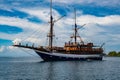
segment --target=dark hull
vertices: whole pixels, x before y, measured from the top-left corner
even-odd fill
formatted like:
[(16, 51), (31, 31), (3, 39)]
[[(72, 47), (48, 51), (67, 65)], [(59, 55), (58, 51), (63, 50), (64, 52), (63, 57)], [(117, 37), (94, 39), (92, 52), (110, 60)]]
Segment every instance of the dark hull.
[[(100, 55), (94, 56), (94, 55), (92, 56), (92, 55), (90, 56), (85, 55), (86, 57), (83, 56), (82, 55), (77, 57), (65, 56), (62, 54), (62, 56), (59, 55), (56, 55), (55, 54), (53, 55), (53, 53), (46, 53), (47, 52), (35, 51), (44, 61), (86, 61), (86, 60), (102, 60), (102, 56), (99, 54)], [(51, 55), (52, 54), (52, 55)]]

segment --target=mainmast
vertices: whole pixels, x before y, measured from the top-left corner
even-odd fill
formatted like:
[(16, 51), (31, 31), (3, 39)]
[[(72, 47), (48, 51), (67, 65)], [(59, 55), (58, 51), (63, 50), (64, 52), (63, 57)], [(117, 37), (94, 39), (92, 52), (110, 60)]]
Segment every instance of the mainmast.
[(48, 36), (49, 38), (49, 45), (50, 51), (52, 51), (53, 41), (53, 27), (54, 23), (53, 23), (52, 10), (52, 0), (51, 0), (50, 7), (50, 31)]
[(77, 37), (80, 38), (81, 43), (84, 44), (83, 40), (81, 38), (78, 33), (78, 30), (87, 24), (82, 25), (80, 28), (77, 27), (76, 18), (76, 10), (74, 9), (75, 22), (74, 27), (75, 27), (74, 30), (74, 35), (70, 38), (74, 38), (75, 41), (74, 41), (76, 45), (77, 41)]
[(56, 20), (53, 20), (52, 13), (52, 0), (51, 0), (50, 7), (50, 23), (49, 21), (50, 25), (50, 31), (48, 35), (46, 36), (49, 37), (49, 48), (52, 53), (53, 47), (53, 36), (54, 38), (53, 29), (54, 23), (58, 21), (64, 17), (65, 15), (61, 17)]
[(75, 32), (74, 35), (75, 33), (74, 39), (75, 37), (75, 45), (77, 41), (77, 29), (76, 18), (76, 10), (74, 8), (75, 18), (75, 30), (74, 28)]

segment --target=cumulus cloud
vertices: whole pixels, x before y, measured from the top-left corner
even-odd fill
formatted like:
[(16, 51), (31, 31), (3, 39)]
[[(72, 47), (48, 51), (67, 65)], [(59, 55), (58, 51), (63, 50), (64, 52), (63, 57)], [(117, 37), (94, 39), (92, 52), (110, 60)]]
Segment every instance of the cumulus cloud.
[[(34, 16), (36, 16), (41, 19), (43, 20), (41, 21), (48, 22), (50, 14), (50, 9), (48, 8), (39, 8), (35, 9), (37, 8), (29, 9), (22, 8), (22, 9), (19, 10), (22, 11)], [(57, 11), (53, 9), (52, 8), (52, 13), (55, 18), (59, 18), (61, 15), (57, 12), (59, 11)]]
[[(25, 28), (23, 29), (28, 28), (26, 29), (30, 28), (28, 29), (34, 29), (39, 27), (37, 24), (31, 23), (26, 19), (22, 19), (15, 17), (10, 17), (4, 16), (0, 16), (0, 21), (1, 19), (0, 24), (6, 25), (15, 26), (22, 28)], [(24, 23), (25, 23), (25, 24), (24, 25)], [(30, 26), (32, 27), (29, 27)]]
[[(9, 34), (0, 32), (1, 35), (0, 36), (3, 40), (4, 39), (13, 40), (17, 38), (21, 38), (22, 40), (30, 37), (39, 37), (41, 35), (43, 34), (43, 36), (45, 32), (46, 34), (46, 29), (48, 28), (48, 24), (49, 23), (45, 24), (40, 23), (42, 24), (30, 22), (26, 19), (21, 19), (16, 17), (12, 17), (0, 16), (0, 24), (5, 25), (15, 26), (23, 29), (23, 32), (16, 34)], [(37, 35), (39, 34), (39, 36)], [(43, 37), (42, 35), (41, 37)]]
[[(98, 0), (100, 1), (96, 0), (77, 0), (79, 1), (71, 0), (53, 0), (53, 2), (58, 3), (72, 4), (79, 4), (84, 5), (88, 5), (92, 4), (98, 6), (102, 6), (115, 7), (120, 6), (119, 0), (114, 0), (116, 1), (110, 0)], [(48, 0), (48, 1), (49, 1), (50, 0)], [(110, 5), (110, 3), (111, 3), (111, 4)]]
[[(30, 22), (26, 19), (22, 19), (15, 17), (10, 17), (0, 16), (0, 24), (14, 26), (16, 26), (23, 29), (23, 32), (22, 32), (18, 34), (12, 34), (2, 33), (2, 31), (0, 37), (4, 39), (14, 40), (13, 41), (15, 44), (16, 38), (18, 38), (22, 40), (20, 41), (28, 42), (33, 43), (31, 42), (36, 43), (38, 43), (44, 45), (42, 44), (46, 42), (45, 38), (46, 39), (45, 37), (47, 34), (49, 30), (48, 27), (49, 29), (49, 22), (48, 24), (49, 20), (49, 10), (47, 9), (35, 10), (25, 9), (21, 9), (21, 11), (23, 11), (31, 15), (35, 16), (39, 18), (44, 22), (46, 23), (36, 23)], [(53, 14), (57, 14), (55, 15), (56, 17), (57, 20), (59, 16), (60, 18), (60, 14), (55, 10), (53, 10)], [(59, 27), (63, 27), (61, 25), (56, 27), (58, 29)], [(60, 24), (62, 24), (61, 22)]]
[[(99, 6), (104, 6), (113, 7), (120, 6), (119, 0), (76, 0), (78, 1), (72, 0), (53, 0), (53, 4), (54, 3), (58, 4), (56, 3), (72, 4), (70, 5), (74, 4), (87, 5), (91, 5), (91, 4)], [(50, 0), (20, 0), (22, 1), (16, 0), (17, 1), (13, 0), (7, 1), (9, 0), (6, 1), (2, 0), (0, 2), (0, 6), (1, 8), (4, 7), (2, 8), (11, 7), (9, 8), (14, 7), (30, 7), (43, 6), (48, 5), (46, 4), (50, 3)], [(7, 6), (4, 6), (5, 5)]]
[[(0, 16), (0, 24), (5, 25), (16, 26), (24, 30), (23, 31), (23, 32), (16, 34), (9, 34), (0, 32), (0, 38), (4, 39), (8, 39), (13, 40), (14, 44), (15, 42), (19, 43), (18, 42), (34, 43), (42, 45), (46, 42), (46, 36), (49, 30), (49, 10), (47, 7), (43, 7), (41, 4), (42, 7), (38, 7), (38, 5), (37, 4), (37, 8), (27, 8), (23, 7), (15, 8), (23, 12), (30, 14), (28, 15), (34, 16), (42, 20), (42, 23), (37, 23), (31, 22), (25, 18), (22, 19), (17, 17), (14, 17)], [(114, 44), (112, 43), (114, 45), (120, 44), (119, 41), (120, 37), (119, 36), (119, 31), (118, 31), (120, 28), (119, 29), (120, 23), (120, 15), (110, 15), (103, 17), (98, 17), (91, 15), (84, 15), (79, 9), (78, 13), (80, 13), (77, 16), (77, 24), (80, 25), (86, 24), (86, 25), (83, 29), (79, 30), (80, 35), (82, 36), (85, 41), (100, 42), (110, 42), (114, 41)], [(58, 41), (56, 42), (59, 42), (58, 45), (63, 45), (65, 41), (69, 41), (69, 37), (72, 33), (72, 29), (74, 24), (74, 14), (72, 13), (66, 12), (70, 14), (66, 16), (66, 17), (55, 23), (54, 28), (54, 32), (58, 37)], [(120, 3), (118, 1), (120, 0), (115, 1), (111, 0), (100, 0), (102, 1), (94, 0), (77, 0), (79, 1), (71, 0), (53, 0), (53, 3), (65, 3), (62, 5), (65, 6), (64, 4), (86, 4), (95, 4), (101, 6), (119, 6)], [(53, 14), (54, 20), (58, 19), (61, 15), (62, 16), (59, 12), (54, 9), (53, 10)], [(14, 5), (18, 6), (22, 5), (23, 2), (22, 1), (18, 2), (13, 0), (14, 3), (11, 2), (14, 7)], [(49, 0), (45, 0), (42, 2), (49, 2)], [(1, 48), (0, 51), (2, 51), (5, 49)], [(32, 1), (30, 1), (34, 3), (36, 2)], [(26, 1), (25, 2), (27, 3), (28, 0)], [(9, 10), (11, 9), (5, 8)], [(4, 3), (4, 2), (5, 1), (1, 2)], [(117, 30), (115, 29), (116, 27), (117, 29)], [(63, 42), (63, 44), (60, 43)], [(0, 5), (1, 6), (4, 4)], [(115, 32), (114, 34), (112, 33)], [(34, 7), (33, 5), (32, 7)], [(112, 4), (109, 4), (110, 3)]]
[[(49, 17), (49, 9), (43, 8), (39, 9), (41, 10), (37, 9), (19, 9), (22, 11), (31, 15), (35, 16), (39, 18), (44, 22), (47, 22), (44, 24), (40, 23), (36, 23), (30, 22), (26, 19), (22, 19), (15, 17), (10, 17), (0, 16), (0, 24), (2, 24), (14, 26), (18, 26), (18, 27), (23, 29), (23, 32), (18, 34), (9, 34), (1, 33), (0, 37), (6, 39), (10, 39), (15, 41), (19, 39), (21, 39), (22, 43), (24, 40), (24, 42), (35, 43), (42, 45), (43, 45), (45, 44), (42, 44), (46, 42), (45, 38), (46, 39), (47, 32), (49, 31), (49, 23), (48, 25)], [(120, 22), (120, 16), (118, 15), (110, 15), (103, 17), (98, 17), (91, 15), (85, 15), (81, 13), (81, 14), (77, 16), (77, 24), (80, 25), (86, 24), (86, 25), (83, 29), (79, 31), (80, 35), (82, 36), (85, 41), (90, 41), (95, 42), (97, 43), (99, 39), (99, 42), (106, 42), (111, 38), (116, 38), (115, 43), (120, 44), (118, 40), (119, 40), (120, 37), (115, 36), (118, 35), (119, 31), (116, 31), (115, 35), (110, 32), (114, 32), (114, 28), (115, 26), (118, 30), (119, 28), (118, 26), (120, 25), (119, 20)], [(65, 41), (68, 41), (69, 39), (70, 34), (72, 34), (72, 25), (74, 25), (74, 19), (72, 14), (68, 15), (63, 19), (55, 23), (54, 28), (55, 31), (54, 31), (58, 37), (59, 44), (58, 45), (63, 45)], [(55, 10), (53, 10), (55, 19), (59, 18), (61, 15)], [(61, 42), (59, 41), (64, 41), (63, 44), (61, 44)], [(33, 33), (33, 32), (35, 31), (35, 33), (34, 34), (30, 34)], [(102, 34), (105, 33), (104, 35)], [(16, 39), (17, 37), (18, 39)]]

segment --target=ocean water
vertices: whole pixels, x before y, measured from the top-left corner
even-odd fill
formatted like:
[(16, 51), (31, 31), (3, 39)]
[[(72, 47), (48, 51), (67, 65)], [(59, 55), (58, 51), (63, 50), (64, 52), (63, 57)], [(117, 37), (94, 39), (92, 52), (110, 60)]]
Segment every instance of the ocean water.
[(118, 57), (104, 57), (103, 61), (66, 61), (48, 62), (44, 62), (40, 60), (42, 59), (36, 58), (0, 58), (0, 80), (120, 80), (120, 58)]

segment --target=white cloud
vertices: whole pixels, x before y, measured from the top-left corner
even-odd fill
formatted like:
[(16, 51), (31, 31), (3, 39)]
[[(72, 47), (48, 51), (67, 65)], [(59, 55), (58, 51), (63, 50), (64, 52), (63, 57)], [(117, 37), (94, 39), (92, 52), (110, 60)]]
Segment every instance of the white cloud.
[[(48, 22), (50, 15), (50, 9), (48, 8), (36, 8), (38, 9), (34, 8), (32, 9), (28, 9), (22, 8), (24, 9), (19, 9), (22, 11), (34, 16), (36, 16), (41, 19), (45, 22)], [(60, 15), (56, 10), (52, 9), (52, 13), (55, 18), (58, 18)]]
[(21, 38), (22, 40), (30, 37), (39, 37), (39, 36), (43, 37), (44, 34), (48, 32), (46, 32), (47, 30), (45, 29), (48, 29), (48, 24), (41, 24), (29, 22), (27, 19), (22, 19), (15, 17), (8, 17), (0, 16), (0, 24), (3, 25), (15, 26), (23, 29), (23, 32), (16, 34), (9, 34), (0, 32), (1, 36), (0, 34), (0, 38), (4, 39), (13, 40), (17, 38)]
[(77, 19), (79, 23), (89, 23), (87, 24), (91, 23), (103, 25), (107, 25), (116, 24), (120, 24), (119, 20), (120, 22), (120, 15), (113, 15), (102, 17), (98, 17), (90, 15), (83, 15), (81, 16)]
[(78, 1), (72, 0), (53, 0), (53, 2), (58, 3), (72, 4), (77, 4), (84, 5), (88, 5), (93, 4), (99, 6), (106, 6), (113, 7), (120, 6), (119, 0), (113, 0), (115, 1), (111, 0), (76, 0)]
[(26, 19), (22, 19), (15, 17), (10, 17), (0, 16), (0, 21), (1, 19), (0, 24), (5, 25), (3, 24), (7, 25), (7, 24), (11, 26), (16, 26), (24, 29), (28, 28), (26, 29), (30, 28), (28, 29), (34, 29), (40, 27), (38, 25), (30, 22)]
[[(46, 22), (46, 24), (41, 24), (30, 22), (26, 19), (22, 19), (15, 17), (6, 17), (0, 16), (0, 24), (3, 24), (12, 26), (16, 26), (23, 29), (23, 32), (22, 32), (18, 34), (10, 34), (0, 33), (0, 38), (14, 40), (17, 38), (22, 40), (23, 43), (23, 41), (27, 42), (31, 42), (29, 43), (35, 42), (36, 44), (45, 45), (47, 32), (49, 31), (49, 24), (48, 26), (47, 21), (49, 21), (49, 9), (42, 8), (38, 10), (36, 9), (20, 9), (20, 10), (25, 12), (31, 15), (35, 16), (39, 18), (44, 22)], [(118, 26), (120, 25), (120, 15), (113, 15), (102, 17), (98, 17), (90, 15), (84, 15), (80, 14), (82, 15), (77, 16), (77, 24), (80, 25), (86, 24), (86, 26), (81, 30), (79, 32), (85, 41), (91, 41), (97, 43), (98, 41), (98, 43), (102, 42), (101, 43), (109, 41), (111, 39), (112, 41), (116, 41), (113, 43), (120, 44), (119, 40), (120, 38), (117, 30), (115, 34), (110, 33), (109, 31), (113, 32), (114, 29), (111, 29), (110, 26), (113, 26), (113, 28), (117, 27), (119, 30)], [(73, 14), (69, 15), (59, 21), (55, 23), (54, 29), (57, 37), (61, 36), (60, 37), (57, 42), (59, 42), (58, 45), (62, 45), (65, 43), (63, 41), (68, 41), (69, 39), (70, 34), (72, 34), (72, 25), (74, 25), (74, 20), (72, 15)], [(60, 17), (61, 16), (57, 11), (53, 10), (55, 18), (56, 19)], [(103, 35), (102, 32), (109, 32)], [(36, 31), (34, 34), (30, 34)], [(61, 42), (62, 42), (64, 43), (62, 44)], [(116, 39), (118, 40), (113, 40)], [(26, 39), (27, 38), (29, 39)], [(40, 43), (37, 43), (38, 42)]]

